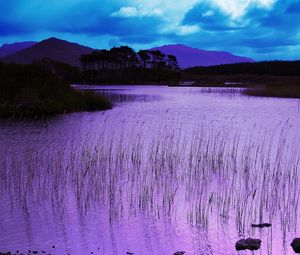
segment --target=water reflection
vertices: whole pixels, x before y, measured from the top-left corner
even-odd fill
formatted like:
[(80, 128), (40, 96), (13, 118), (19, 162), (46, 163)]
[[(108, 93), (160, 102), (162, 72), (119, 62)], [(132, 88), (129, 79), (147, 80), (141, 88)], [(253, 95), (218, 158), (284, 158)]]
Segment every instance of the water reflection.
[(128, 87), (124, 86), (106, 86), (108, 87), (102, 86), (103, 87), (95, 86), (87, 86), (73, 85), (74, 88), (82, 90), (89, 90), (93, 91), (98, 94), (102, 95), (108, 98), (113, 102), (115, 103), (130, 102), (145, 102), (158, 101), (163, 99), (162, 95), (156, 94), (148, 94), (134, 93), (137, 92), (133, 89), (136, 87), (132, 85)]

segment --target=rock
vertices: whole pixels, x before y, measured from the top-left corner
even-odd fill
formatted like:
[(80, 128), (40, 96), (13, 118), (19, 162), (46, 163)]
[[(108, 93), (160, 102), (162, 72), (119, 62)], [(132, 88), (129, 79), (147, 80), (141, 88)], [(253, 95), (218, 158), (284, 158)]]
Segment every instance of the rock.
[(257, 250), (259, 249), (261, 244), (261, 240), (259, 239), (255, 239), (249, 238), (245, 240), (247, 241), (249, 248), (247, 249), (252, 250)]
[(238, 241), (235, 246), (236, 250), (244, 250), (248, 249), (248, 244), (245, 239), (242, 239)]
[(246, 239), (242, 239), (237, 242), (235, 246), (236, 250), (248, 250), (246, 249), (253, 251), (253, 250), (257, 250), (259, 249), (261, 244), (261, 240), (257, 239), (248, 238)]
[(300, 253), (300, 238), (297, 238), (293, 239), (293, 240), (291, 244), (291, 248), (292, 247), (295, 253)]
[(174, 255), (184, 255), (185, 253), (185, 251), (178, 251), (173, 254)]
[(269, 227), (272, 225), (269, 223), (262, 223), (258, 224), (251, 224), (251, 227), (255, 227), (260, 228)]

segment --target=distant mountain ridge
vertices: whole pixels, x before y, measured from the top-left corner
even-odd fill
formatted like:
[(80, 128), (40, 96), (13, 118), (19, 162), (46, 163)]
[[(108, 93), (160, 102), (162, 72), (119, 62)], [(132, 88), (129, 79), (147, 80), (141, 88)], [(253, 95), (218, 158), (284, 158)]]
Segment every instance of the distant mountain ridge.
[(25, 41), (27, 42), (17, 42), (9, 44), (3, 44), (0, 48), (0, 58), (5, 57), (9, 55), (13, 54), (27, 48), (29, 48), (35, 45), (38, 42), (29, 41)]
[(245, 57), (237, 56), (227, 52), (221, 51), (210, 51), (189, 47), (185, 45), (179, 44), (175, 44), (173, 45), (166, 45), (158, 47), (153, 48), (150, 50), (158, 50), (164, 53), (164, 54), (173, 55), (177, 57), (178, 65), (179, 63), (180, 68), (186, 68), (198, 66), (211, 66), (224, 64), (228, 64), (248, 62), (255, 62), (253, 59)]
[(94, 49), (75, 43), (73, 43), (63, 40), (55, 38), (50, 38), (37, 43), (31, 47), (27, 48), (5, 57), (1, 59), (3, 61), (7, 63), (11, 63), (15, 62), (16, 63), (27, 64), (31, 63), (36, 60), (41, 60), (45, 58), (53, 59), (52, 60), (69, 64), (73, 66), (80, 66), (80, 59), (81, 55), (91, 53)]
[[(50, 38), (39, 42), (23, 42), (11, 44), (4, 44), (0, 49), (0, 61), (8, 63), (15, 63), (28, 64), (34, 62), (32, 61), (41, 60), (47, 58), (59, 62), (66, 63), (70, 65), (80, 67), (80, 59), (81, 55), (88, 54), (96, 50), (89, 47), (55, 38)], [(166, 45), (150, 49), (153, 50), (159, 50), (163, 53), (169, 55), (173, 55), (177, 57), (178, 63), (180, 68), (186, 68), (198, 66), (212, 66), (216, 65), (249, 62), (255, 62), (253, 59), (234, 55), (230, 53), (221, 51), (208, 51), (190, 47), (180, 44), (176, 44), (172, 45)]]

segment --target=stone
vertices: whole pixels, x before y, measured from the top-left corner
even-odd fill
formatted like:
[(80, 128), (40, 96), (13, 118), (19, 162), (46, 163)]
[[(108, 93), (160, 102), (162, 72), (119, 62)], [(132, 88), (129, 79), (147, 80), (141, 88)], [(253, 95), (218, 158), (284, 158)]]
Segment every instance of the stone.
[(293, 239), (293, 240), (291, 244), (291, 248), (292, 247), (295, 253), (300, 253), (300, 238), (297, 238)]
[(174, 255), (184, 255), (185, 253), (185, 251), (178, 251), (173, 254)]
[(242, 239), (238, 241), (235, 246), (236, 250), (246, 250), (248, 248), (248, 244), (245, 239)]
[(249, 250), (254, 251), (252, 250), (257, 250), (259, 249), (261, 244), (261, 240), (257, 239), (248, 238), (246, 239), (241, 239), (237, 242), (235, 246), (236, 250)]

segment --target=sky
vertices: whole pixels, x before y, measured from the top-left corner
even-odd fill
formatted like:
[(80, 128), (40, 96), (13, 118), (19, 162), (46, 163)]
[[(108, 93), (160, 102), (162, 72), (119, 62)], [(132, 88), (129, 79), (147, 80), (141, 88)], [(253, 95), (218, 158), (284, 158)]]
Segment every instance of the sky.
[(128, 45), (137, 50), (168, 44), (183, 44), (200, 49), (226, 51), (239, 55), (251, 57), (257, 60), (286, 59), (300, 59), (300, 0), (294, 0), (118, 0), (0, 0), (0, 44), (21, 41), (39, 41), (51, 37), (56, 37), (89, 46), (97, 49), (123, 45)]

